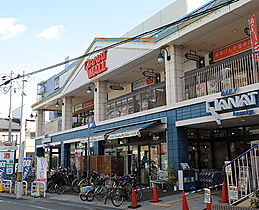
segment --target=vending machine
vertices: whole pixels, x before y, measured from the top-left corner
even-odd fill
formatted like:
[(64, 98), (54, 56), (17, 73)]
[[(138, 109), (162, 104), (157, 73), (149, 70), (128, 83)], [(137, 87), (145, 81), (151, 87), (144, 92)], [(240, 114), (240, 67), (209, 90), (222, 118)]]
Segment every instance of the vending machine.
[(178, 170), (178, 176), (179, 190), (189, 191), (194, 190), (196, 189), (195, 178), (195, 171), (194, 169), (190, 169), (187, 163), (181, 163), (181, 170)]

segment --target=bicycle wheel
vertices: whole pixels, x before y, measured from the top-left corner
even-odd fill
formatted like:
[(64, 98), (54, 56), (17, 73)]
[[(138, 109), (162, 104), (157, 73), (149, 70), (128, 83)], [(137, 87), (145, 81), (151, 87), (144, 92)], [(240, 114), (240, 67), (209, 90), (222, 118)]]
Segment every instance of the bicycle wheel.
[(123, 193), (122, 189), (116, 189), (112, 192), (111, 197), (112, 204), (116, 207), (117, 207), (121, 206), (124, 201)]
[(81, 192), (80, 191), (80, 187), (79, 182), (80, 182), (80, 178), (75, 179), (72, 183), (72, 190), (77, 193)]
[(51, 193), (55, 193), (56, 192), (55, 187), (55, 182), (54, 184), (53, 180), (50, 180), (47, 185), (47, 192)]
[(87, 198), (86, 194), (80, 194), (80, 196), (79, 196), (82, 201), (86, 201), (87, 199)]
[(56, 193), (59, 194), (63, 194), (65, 192), (66, 188), (65, 186), (59, 185), (56, 184), (55, 187)]
[[(136, 199), (138, 202), (142, 200), (141, 199), (143, 198), (143, 191), (140, 185), (138, 184), (137, 183), (134, 187), (136, 198)], [(132, 197), (132, 192), (130, 198), (131, 200)]]
[(94, 191), (89, 191), (86, 195), (87, 202), (88, 201), (90, 202), (94, 200), (95, 195)]

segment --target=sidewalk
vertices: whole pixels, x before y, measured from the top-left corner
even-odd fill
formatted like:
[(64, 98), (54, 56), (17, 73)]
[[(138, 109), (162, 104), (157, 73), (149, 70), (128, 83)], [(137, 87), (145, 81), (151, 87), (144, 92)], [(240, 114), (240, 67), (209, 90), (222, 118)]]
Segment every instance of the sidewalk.
[[(78, 195), (71, 193), (70, 194), (66, 193), (62, 195), (52, 194), (47, 193), (47, 198), (40, 197), (42, 198), (34, 198), (30, 196), (23, 196), (23, 199), (38, 199), (46, 201), (55, 201), (55, 203), (71, 203), (86, 206), (97, 209), (126, 209), (132, 204), (126, 200), (121, 206), (117, 208), (113, 206), (110, 200), (108, 200), (106, 206), (103, 200), (99, 200), (95, 199), (91, 202), (85, 201), (81, 201)], [(160, 190), (158, 190), (158, 196), (162, 201), (155, 203), (150, 202), (152, 199), (152, 190), (150, 190), (146, 192), (145, 191), (143, 201), (137, 203), (142, 206), (140, 209), (149, 209), (153, 210), (164, 209), (173, 209), (177, 210), (182, 209), (182, 192), (178, 191), (179, 192), (170, 192), (164, 193)], [(206, 208), (206, 204), (204, 202), (204, 192), (199, 193), (195, 193), (187, 196), (186, 195), (188, 204), (190, 210), (200, 210)], [(212, 201), (217, 203), (221, 198), (221, 191), (212, 191)], [(7, 197), (11, 197), (15, 198), (15, 194), (0, 193), (0, 197), (2, 196)]]

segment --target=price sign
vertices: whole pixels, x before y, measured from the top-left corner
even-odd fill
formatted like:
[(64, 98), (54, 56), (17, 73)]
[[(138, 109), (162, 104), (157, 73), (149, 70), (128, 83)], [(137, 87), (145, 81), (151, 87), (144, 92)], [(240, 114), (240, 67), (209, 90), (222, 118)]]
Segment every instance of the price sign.
[(205, 189), (205, 195), (204, 202), (206, 203), (210, 203), (211, 201), (210, 202), (211, 193), (210, 189), (206, 188)]
[(237, 186), (230, 186), (229, 189), (229, 199), (234, 200), (238, 200), (238, 193)]
[(5, 180), (6, 179), (6, 175), (7, 161), (3, 160), (0, 160), (0, 181)]

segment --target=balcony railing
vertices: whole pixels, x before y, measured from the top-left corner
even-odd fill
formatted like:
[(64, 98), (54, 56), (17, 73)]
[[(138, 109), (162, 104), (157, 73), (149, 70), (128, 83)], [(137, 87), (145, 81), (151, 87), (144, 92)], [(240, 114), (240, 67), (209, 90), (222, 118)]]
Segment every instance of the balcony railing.
[(106, 103), (107, 119), (110, 119), (142, 111), (147, 110), (161, 106), (166, 105), (166, 97), (165, 84), (164, 82), (159, 84), (151, 86), (148, 88), (138, 91), (132, 93), (128, 95), (110, 101)]
[(258, 83), (259, 71), (258, 54), (252, 53), (221, 64), (212, 66), (203, 70), (192, 73), (181, 78), (184, 79), (185, 89), (185, 100), (189, 99), (203, 96), (219, 92), (233, 88), (237, 88), (245, 86), (252, 84)]

